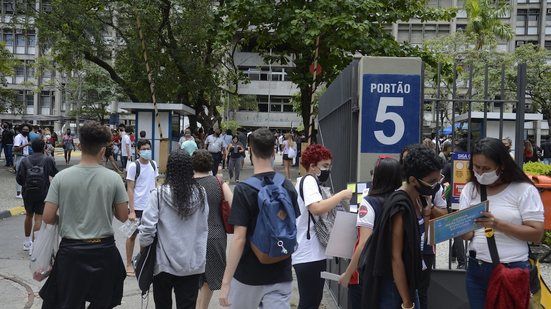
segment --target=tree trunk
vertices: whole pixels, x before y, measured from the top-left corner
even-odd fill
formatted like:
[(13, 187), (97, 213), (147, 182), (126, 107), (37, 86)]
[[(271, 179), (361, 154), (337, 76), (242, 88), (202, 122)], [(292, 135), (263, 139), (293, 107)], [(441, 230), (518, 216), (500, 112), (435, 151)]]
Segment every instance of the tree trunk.
[(303, 120), (304, 132), (305, 140), (310, 140), (310, 127), (314, 123), (310, 123), (312, 98), (311, 85), (305, 85), (300, 87), (301, 99), (301, 115)]

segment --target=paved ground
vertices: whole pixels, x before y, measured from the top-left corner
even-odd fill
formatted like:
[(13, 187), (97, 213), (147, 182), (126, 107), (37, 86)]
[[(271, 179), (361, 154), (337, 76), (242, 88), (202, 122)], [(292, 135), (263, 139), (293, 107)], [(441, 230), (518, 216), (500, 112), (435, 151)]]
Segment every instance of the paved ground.
[[(8, 309), (41, 308), (41, 302), (38, 292), (44, 282), (33, 281), (29, 268), (29, 260), (27, 252), (22, 251), (23, 235), (23, 222), (24, 216), (15, 216), (0, 220), (0, 265), (0, 307)], [(0, 211), (21, 206), (23, 201), (15, 198), (15, 175), (3, 167), (4, 161), (0, 159)], [(141, 304), (140, 292), (135, 278), (128, 278), (125, 282), (123, 302), (119, 308), (140, 308)], [(115, 239), (121, 255), (125, 256), (124, 237), (119, 231), (120, 222), (114, 220)], [(326, 291), (321, 308), (336, 308), (330, 295)], [(245, 179), (253, 173), (248, 157), (240, 179)], [(291, 308), (296, 308), (298, 301), (298, 293), (295, 279), (291, 304)], [(56, 163), (60, 169), (66, 168), (62, 154), (56, 156)], [(217, 293), (215, 293), (210, 308), (219, 308), (217, 300)], [(276, 169), (282, 170), (281, 161), (281, 156), (276, 157)], [(295, 168), (292, 172), (292, 178), (296, 179), (299, 170)], [(148, 308), (155, 308), (152, 297), (150, 296)], [(76, 165), (79, 156), (77, 152), (72, 163)], [(226, 171), (220, 171), (227, 180), (228, 176)], [(233, 189), (233, 183), (229, 186)]]

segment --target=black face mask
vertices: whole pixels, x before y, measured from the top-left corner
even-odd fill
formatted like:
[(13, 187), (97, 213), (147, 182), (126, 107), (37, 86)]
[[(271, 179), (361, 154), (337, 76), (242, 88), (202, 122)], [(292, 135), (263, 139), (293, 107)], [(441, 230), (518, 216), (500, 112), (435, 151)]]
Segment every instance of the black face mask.
[(22, 135), (26, 137), (27, 135), (28, 137), (29, 132), (21, 132)]
[(440, 189), (440, 183), (439, 183), (433, 188), (432, 188), (429, 186), (425, 185), (420, 181), (418, 179), (418, 181), (421, 186), (416, 188), (419, 194), (423, 196), (432, 196), (437, 193)]
[(330, 175), (330, 170), (321, 170), (320, 173), (319, 177), (318, 175), (318, 180), (323, 183), (324, 182), (328, 180)]

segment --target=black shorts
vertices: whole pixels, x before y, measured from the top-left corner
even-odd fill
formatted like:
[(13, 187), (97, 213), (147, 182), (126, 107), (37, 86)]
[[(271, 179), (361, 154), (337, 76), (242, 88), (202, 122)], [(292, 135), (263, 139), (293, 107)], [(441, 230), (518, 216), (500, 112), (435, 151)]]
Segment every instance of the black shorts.
[(283, 154), (283, 160), (290, 161), (294, 160), (293, 159), (288, 157), (288, 154)]
[(26, 211), (27, 214), (31, 214), (42, 215), (44, 210), (44, 202), (31, 202), (26, 200), (23, 193), (23, 195), (24, 207)]

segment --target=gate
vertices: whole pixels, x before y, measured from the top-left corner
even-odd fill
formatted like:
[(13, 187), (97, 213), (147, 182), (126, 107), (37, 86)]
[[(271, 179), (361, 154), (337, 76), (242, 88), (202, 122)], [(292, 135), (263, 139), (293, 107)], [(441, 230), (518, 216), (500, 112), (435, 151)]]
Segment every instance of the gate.
[[(508, 126), (513, 122), (515, 141), (515, 158), (517, 163), (522, 164), (525, 116), (526, 64), (518, 64), (517, 69), (517, 78), (512, 88), (506, 83), (506, 65), (501, 65), (499, 71), (489, 64), (478, 64), (457, 62), (447, 71), (448, 66), (440, 65), (433, 69), (425, 65), (424, 102), (425, 115), (423, 125), (425, 131), (436, 135), (436, 141), (445, 128), (451, 126), (451, 137), (452, 143), (463, 137), (461, 132), (466, 126), (467, 152), (471, 149), (473, 143), (476, 139), (487, 136), (490, 128), (494, 128), (497, 122), (497, 133), (492, 129), (492, 137), (503, 138)], [(345, 189), (347, 183), (357, 181), (357, 170), (359, 139), (359, 121), (360, 115), (358, 86), (359, 82), (358, 67), (359, 60), (355, 59), (328, 87), (325, 93), (320, 97), (318, 119), (318, 141), (331, 150), (333, 157), (331, 177), (331, 186), (335, 192)], [(337, 282), (328, 280), (326, 282), (335, 301), (340, 308), (347, 308), (347, 290), (339, 286)], [(328, 261), (327, 271), (338, 275), (345, 271), (348, 261), (337, 258)], [(499, 74), (498, 83), (489, 84), (491, 79), (496, 80), (496, 74)], [(463, 281), (455, 275), (455, 282)], [(429, 304), (431, 308), (438, 308), (434, 304)], [(439, 142), (434, 147), (439, 151)], [(433, 277), (442, 278), (442, 273)], [(509, 119), (512, 113), (514, 119)]]

